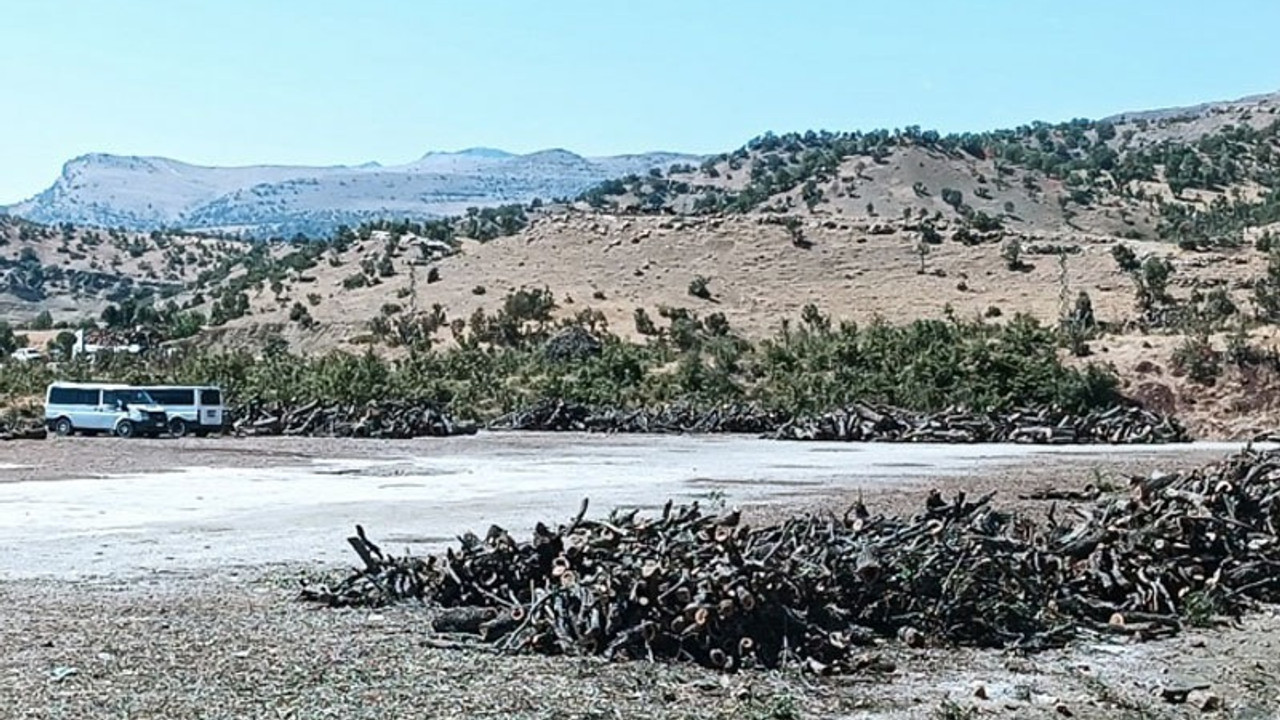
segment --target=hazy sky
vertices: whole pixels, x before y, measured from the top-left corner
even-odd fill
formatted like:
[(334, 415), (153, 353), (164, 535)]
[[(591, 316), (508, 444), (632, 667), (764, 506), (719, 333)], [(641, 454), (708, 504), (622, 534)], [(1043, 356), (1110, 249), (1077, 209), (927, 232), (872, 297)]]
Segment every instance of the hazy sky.
[(698, 152), (728, 151), (766, 130), (867, 129), (915, 124), (942, 130), (976, 130), (1220, 99), (1280, 89), (1280, 4), (1271, 0), (1072, 0), (877, 1), (625, 0), (402, 0), (209, 0), (4, 0), (0, 14), (0, 203), (16, 201), (52, 183), (65, 159), (88, 152), (168, 156), (200, 164), (406, 162), (432, 149), (490, 146), (521, 152), (559, 146), (588, 155), (664, 149)]

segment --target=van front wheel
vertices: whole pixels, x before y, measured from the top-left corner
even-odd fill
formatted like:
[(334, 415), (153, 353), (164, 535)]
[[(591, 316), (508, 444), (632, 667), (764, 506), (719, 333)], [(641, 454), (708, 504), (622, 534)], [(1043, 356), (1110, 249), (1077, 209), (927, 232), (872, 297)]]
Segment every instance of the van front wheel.
[(169, 421), (168, 430), (170, 435), (175, 438), (183, 438), (188, 432), (188, 426), (186, 421), (181, 418), (173, 418)]
[(67, 437), (72, 435), (74, 431), (74, 427), (69, 419), (64, 417), (65, 418), (60, 418), (55, 422), (54, 429), (56, 435), (63, 437)]
[(115, 434), (121, 438), (133, 438), (136, 434), (136, 428), (133, 422), (129, 420), (122, 420), (117, 425), (115, 429)]

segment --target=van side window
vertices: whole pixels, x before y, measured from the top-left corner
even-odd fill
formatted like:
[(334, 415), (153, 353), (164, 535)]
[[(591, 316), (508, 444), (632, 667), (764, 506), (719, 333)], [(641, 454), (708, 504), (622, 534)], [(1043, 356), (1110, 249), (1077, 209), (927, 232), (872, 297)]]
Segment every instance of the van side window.
[(201, 405), (221, 405), (222, 403), (221, 392), (216, 389), (203, 389), (200, 391), (201, 395)]
[(98, 406), (99, 401), (99, 391), (86, 389), (56, 387), (51, 389), (49, 396), (49, 404), (64, 405)]
[(155, 401), (158, 404), (166, 406), (189, 406), (194, 405), (194, 391), (189, 389), (148, 389), (148, 393)]

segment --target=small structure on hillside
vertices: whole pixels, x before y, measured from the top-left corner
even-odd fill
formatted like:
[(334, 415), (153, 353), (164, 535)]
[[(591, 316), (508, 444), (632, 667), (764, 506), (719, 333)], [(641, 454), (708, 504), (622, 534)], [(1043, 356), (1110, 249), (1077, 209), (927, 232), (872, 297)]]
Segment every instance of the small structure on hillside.
[(139, 328), (131, 333), (119, 333), (96, 329), (86, 330), (82, 328), (75, 331), (75, 342), (72, 346), (72, 359), (84, 355), (91, 358), (95, 357), (101, 352), (126, 352), (132, 354), (138, 354), (146, 350), (151, 344), (146, 332)]

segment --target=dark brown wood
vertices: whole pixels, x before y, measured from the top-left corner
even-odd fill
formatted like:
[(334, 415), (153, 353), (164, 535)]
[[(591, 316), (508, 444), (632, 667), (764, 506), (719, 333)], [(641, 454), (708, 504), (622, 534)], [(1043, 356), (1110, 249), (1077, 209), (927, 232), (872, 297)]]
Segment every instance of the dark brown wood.
[(517, 541), (501, 528), (481, 537), (468, 533), (441, 557), (385, 556), (360, 530), (350, 539), (364, 566), (339, 582), (306, 582), (301, 597), (332, 606), (376, 606), (409, 600), (436, 608), (437, 627), (473, 635), (503, 651), (691, 661), (722, 670), (791, 665), (826, 674), (866, 670), (875, 665), (857, 651), (889, 638), (912, 646), (969, 645), (1033, 650), (1058, 646), (1081, 635), (1118, 634), (1140, 640), (1172, 635), (1190, 624), (1210, 624), (1243, 612), (1257, 602), (1280, 602), (1280, 452), (1248, 451), (1192, 472), (1133, 479), (1133, 493), (1102, 495), (1047, 525), (998, 508), (992, 497), (931, 495), (920, 512), (905, 517), (876, 514), (862, 503), (847, 512), (794, 517), (773, 525), (746, 529), (737, 513), (710, 514), (698, 505), (668, 505), (652, 516), (621, 508), (602, 518), (587, 517), (585, 503), (571, 520), (556, 527), (540, 522), (529, 541)]

